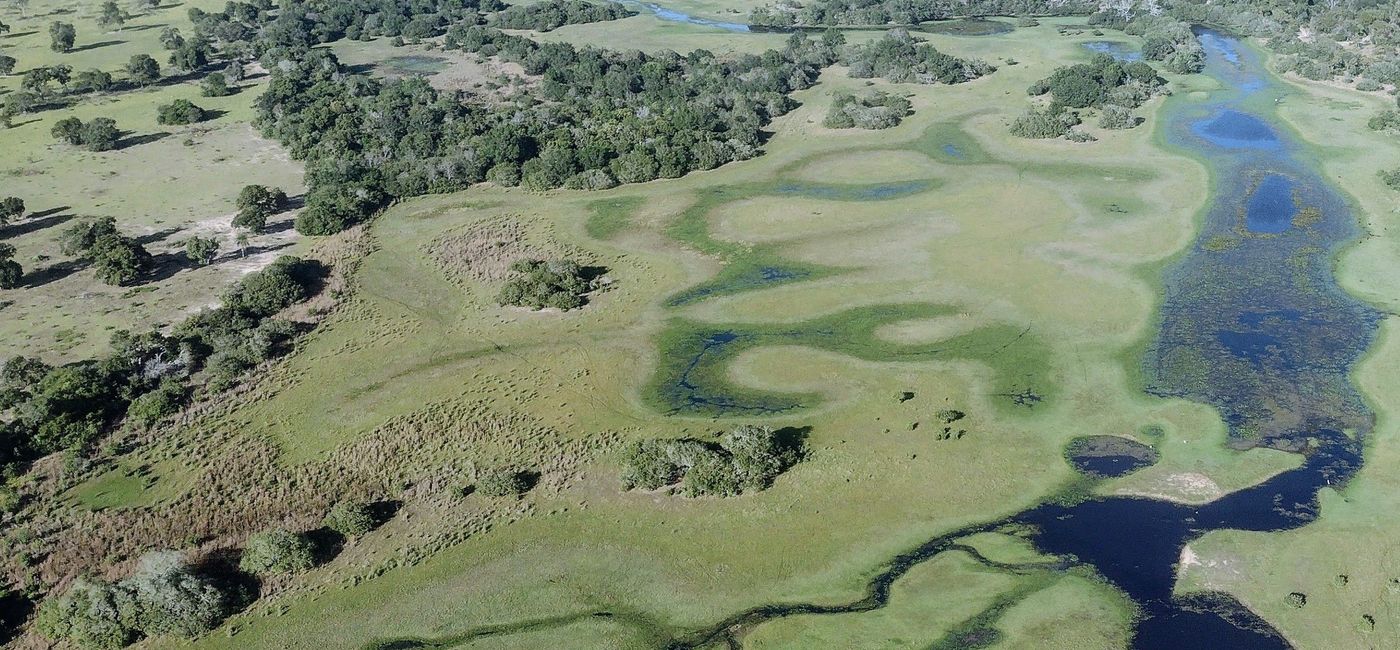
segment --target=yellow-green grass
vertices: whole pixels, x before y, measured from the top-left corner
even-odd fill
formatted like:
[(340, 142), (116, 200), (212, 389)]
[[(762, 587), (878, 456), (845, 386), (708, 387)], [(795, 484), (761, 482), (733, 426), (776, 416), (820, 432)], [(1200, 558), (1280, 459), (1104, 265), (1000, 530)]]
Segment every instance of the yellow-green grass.
[[(492, 636), (491, 647), (533, 647), (565, 638), (578, 647), (641, 644), (658, 634), (698, 629), (749, 607), (784, 602), (844, 603), (863, 597), (867, 582), (890, 558), (950, 529), (1015, 513), (1076, 481), (1060, 450), (1069, 439), (1086, 434), (1140, 435), (1145, 427), (1162, 427), (1160, 476), (1192, 472), (1228, 490), (1262, 478), (1293, 459), (1226, 450), (1218, 417), (1201, 405), (1143, 396), (1126, 357), (1152, 330), (1157, 297), (1150, 272), (1191, 242), (1207, 179), (1197, 163), (1156, 149), (1150, 124), (1159, 102), (1144, 107), (1149, 127), (1101, 134), (1095, 145), (1011, 139), (1005, 125), (1025, 107), (1024, 88), (1056, 67), (1089, 54), (1047, 25), (993, 38), (930, 37), (951, 54), (1024, 61), (977, 82), (949, 87), (902, 86), (916, 112), (892, 130), (836, 132), (819, 126), (833, 92), (867, 87), (833, 70), (797, 98), (803, 106), (775, 123), (763, 157), (708, 172), (598, 193), (482, 189), (403, 202), (381, 217), (371, 230), (378, 248), (361, 263), (349, 301), (264, 380), (263, 397), (225, 417), (239, 435), (275, 440), (287, 465), (308, 462), (346, 445), (394, 417), (414, 415), (433, 404), (486, 401), (579, 439), (611, 430), (625, 439), (682, 435), (703, 437), (738, 420), (810, 428), (807, 458), (763, 492), (725, 500), (620, 492), (614, 459), (602, 458), (557, 494), (530, 495), (533, 515), (476, 535), (415, 565), (348, 587), (292, 598), (231, 620), (227, 628), (194, 644), (207, 647), (353, 647), (400, 638), (438, 639), (524, 624), (519, 633)], [(744, 390), (818, 395), (806, 408), (762, 418), (666, 417), (645, 399), (670, 322), (761, 328), (815, 320), (857, 308), (895, 304), (948, 304), (955, 327), (931, 327), (925, 313), (872, 330), (882, 343), (926, 345), (997, 325), (1026, 330), (1042, 348), (1047, 400), (1008, 409), (996, 386), (996, 363), (976, 358), (863, 358), (839, 347), (774, 343), (749, 349), (715, 372)], [(529, 251), (576, 256), (607, 267), (615, 285), (575, 313), (530, 313), (493, 304), (501, 280), (466, 273), (429, 255), (444, 238), (480, 230), (513, 221)], [(981, 605), (941, 623), (950, 632), (986, 611), (1002, 642), (1023, 647), (1042, 635), (1064, 646), (1118, 647), (1128, 635), (1128, 611), (1110, 588), (1068, 574), (1036, 591), (992, 580), (970, 589), (966, 601)], [(744, 290), (673, 307), (669, 298), (750, 260), (755, 251), (769, 259), (837, 269), (818, 278)], [(774, 200), (761, 192), (736, 190), (698, 212), (691, 209), (723, 188), (751, 188), (790, 179), (855, 184), (925, 178), (937, 183), (896, 200), (863, 202), (820, 194)], [(905, 591), (935, 562), (905, 576), (887, 610), (850, 616), (892, 635), (908, 635), (908, 620), (943, 599), (943, 582)], [(790, 647), (784, 634), (840, 634), (843, 627), (783, 621), (759, 627), (751, 637)], [(392, 557), (403, 540), (381, 531), (358, 543), (356, 557)], [(936, 412), (950, 407), (965, 411), (960, 437), (940, 439)], [(339, 560), (296, 580), (307, 585), (328, 582), (349, 560)], [(954, 160), (940, 152), (944, 140), (978, 153)], [(1188, 501), (1200, 496), (1169, 484), (1152, 492)], [(572, 617), (601, 611), (626, 614), (608, 623)], [(867, 168), (869, 173), (823, 178), (821, 169)], [(179, 471), (165, 470), (154, 478), (175, 485)], [(1124, 482), (1103, 489), (1149, 489)], [(617, 215), (599, 221), (600, 204)]]
[[(0, 292), (0, 301), (9, 303), (0, 313), (0, 356), (30, 353), (54, 362), (91, 357), (105, 351), (112, 329), (139, 329), (182, 319), (187, 313), (214, 302), (227, 284), (278, 255), (299, 250), (284, 217), (272, 220), (278, 233), (252, 237), (242, 256), (229, 222), (236, 209), (233, 202), (242, 185), (256, 183), (278, 186), (294, 196), (303, 192), (300, 168), (276, 144), (259, 137), (249, 123), (260, 80), (245, 81), (237, 94), (216, 98), (201, 98), (197, 79), (155, 84), (148, 88), (83, 96), (73, 106), (15, 117), (15, 128), (0, 130), (0, 196), (19, 196), (38, 216), (0, 230), (6, 242), (15, 245), (31, 286)], [(0, 51), (18, 59), (16, 74), (0, 78), (0, 91), (17, 92), (23, 72), (37, 66), (67, 64), (76, 72), (97, 68), (124, 80), (123, 67), (133, 54), (152, 54), (168, 76), (178, 74), (165, 62), (168, 54), (158, 43), (162, 29), (174, 26), (188, 36), (193, 31), (186, 14), (190, 8), (221, 10), (223, 2), (201, 0), (166, 6), (134, 18), (120, 31), (103, 29), (94, 22), (98, 3), (34, 0), (23, 17), (8, 3), (0, 13), (13, 32), (0, 38)], [(141, 239), (163, 267), (156, 280), (136, 289), (105, 286), (88, 270), (42, 272), (51, 264), (66, 261), (55, 240), (67, 221), (80, 218), (114, 216), (120, 229)], [(71, 116), (86, 120), (110, 116), (126, 134), (118, 150), (95, 153), (57, 143), (49, 134), (54, 121)], [(218, 114), (214, 119), (191, 126), (163, 126), (156, 123), (157, 106), (185, 98)], [(178, 252), (184, 239), (194, 235), (217, 237), (222, 249), (215, 265), (186, 269)], [(54, 21), (72, 22), (78, 31), (75, 51), (61, 54), (49, 50), (48, 24)]]
[[(1190, 545), (1190, 557), (1179, 578), (1177, 591), (1222, 590), (1231, 593), (1279, 629), (1297, 648), (1392, 647), (1400, 643), (1400, 622), (1395, 613), (1400, 598), (1400, 560), (1393, 543), (1400, 535), (1395, 513), (1400, 510), (1396, 467), (1400, 460), (1400, 402), (1393, 396), (1400, 360), (1395, 317), (1385, 320), (1369, 354), (1352, 373), (1378, 418), (1365, 447), (1365, 465), (1347, 486), (1321, 491), (1319, 519), (1297, 530), (1269, 533), (1217, 531)], [(1381, 183), (1375, 172), (1400, 166), (1400, 145), (1393, 137), (1370, 132), (1364, 123), (1375, 112), (1393, 105), (1390, 97), (1293, 79), (1297, 92), (1284, 99), (1278, 112), (1310, 146), (1327, 174), (1348, 196), (1369, 235), (1339, 257), (1336, 273), (1341, 286), (1385, 310), (1394, 312), (1400, 292), (1395, 282), (1400, 259), (1394, 233), (1396, 193)], [(1296, 608), (1285, 599), (1293, 592), (1306, 594), (1306, 606)]]

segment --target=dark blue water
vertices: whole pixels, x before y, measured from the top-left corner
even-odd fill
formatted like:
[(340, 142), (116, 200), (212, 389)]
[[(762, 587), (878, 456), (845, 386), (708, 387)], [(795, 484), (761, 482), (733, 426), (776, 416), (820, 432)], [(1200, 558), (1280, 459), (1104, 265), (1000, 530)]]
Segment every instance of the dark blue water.
[(1246, 208), (1246, 226), (1249, 231), (1259, 233), (1280, 233), (1290, 228), (1298, 210), (1293, 194), (1294, 183), (1287, 176), (1272, 174), (1264, 178), (1248, 201)]

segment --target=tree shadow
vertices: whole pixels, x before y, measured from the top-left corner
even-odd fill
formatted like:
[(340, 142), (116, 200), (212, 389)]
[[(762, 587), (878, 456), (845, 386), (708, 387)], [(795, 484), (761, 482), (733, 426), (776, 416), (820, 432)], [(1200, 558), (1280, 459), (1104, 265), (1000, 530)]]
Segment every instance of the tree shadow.
[(68, 260), (53, 264), (41, 269), (25, 274), (22, 279), (23, 286), (27, 288), (37, 288), (65, 278), (86, 268), (88, 264), (81, 260)]
[[(25, 220), (5, 227), (3, 231), (6, 237), (22, 236), (64, 223), (75, 218), (75, 215), (50, 214), (52, 215), (36, 218), (32, 216)], [(68, 206), (65, 206), (59, 210), (66, 210)]]
[(40, 32), (37, 30), (29, 30), (31, 31), (19, 32), (11, 32), (3, 36), (10, 38), (19, 38), (34, 35)]
[(7, 644), (17, 638), (22, 630), (23, 625), (34, 611), (34, 603), (17, 592), (3, 590), (0, 594), (0, 644)]
[(204, 116), (200, 123), (205, 123), (214, 121), (228, 114), (228, 111), (216, 109), (204, 109)]
[(267, 235), (282, 233), (293, 229), (295, 225), (295, 219), (286, 219), (273, 223), (269, 223), (260, 234)]
[(215, 259), (214, 264), (230, 262), (248, 257), (254, 255), (281, 250), (292, 246), (293, 244), (289, 242), (280, 244), (256, 246), (250, 246), (239, 249), (234, 249), (227, 253)]
[(257, 600), (261, 587), (260, 581), (254, 576), (244, 572), (238, 566), (241, 550), (225, 548), (212, 551), (202, 556), (190, 567), (194, 574), (207, 579), (222, 588), (228, 603), (230, 615), (237, 614)]
[(318, 566), (323, 565), (333, 560), (342, 552), (347, 541), (346, 537), (340, 533), (323, 526), (323, 527), (308, 531), (304, 534), (307, 540), (311, 543), (314, 563)]
[(123, 44), (126, 41), (116, 40), (108, 40), (84, 45), (80, 47), (75, 47), (68, 51), (70, 53), (79, 53), (110, 46)]
[(803, 426), (799, 427), (784, 427), (773, 431), (775, 445), (784, 453), (782, 455), (792, 458), (794, 463), (801, 460), (807, 456), (806, 442), (812, 430), (812, 426)]
[(195, 266), (182, 251), (178, 252), (166, 252), (158, 253), (152, 256), (151, 268), (146, 277), (146, 282), (154, 283), (166, 280), (184, 270)]
[(65, 205), (45, 210), (30, 212), (28, 216), (29, 219), (43, 218), (63, 212), (71, 209), (71, 206)]
[(401, 501), (393, 499), (385, 499), (369, 503), (369, 509), (374, 520), (375, 529), (394, 518), (403, 505)]
[(137, 146), (153, 143), (165, 139), (173, 134), (169, 132), (162, 131), (154, 133), (142, 135), (134, 135), (123, 138), (118, 141), (115, 149), (120, 150), (130, 147)]
[(181, 231), (181, 228), (176, 227), (174, 228), (169, 228), (146, 234), (133, 237), (133, 240), (142, 245), (145, 245), (164, 240), (170, 236)]
[(140, 25), (138, 26), (124, 27), (122, 31), (127, 32), (133, 32), (144, 31), (152, 29), (162, 28), (168, 26), (167, 22), (158, 24)]

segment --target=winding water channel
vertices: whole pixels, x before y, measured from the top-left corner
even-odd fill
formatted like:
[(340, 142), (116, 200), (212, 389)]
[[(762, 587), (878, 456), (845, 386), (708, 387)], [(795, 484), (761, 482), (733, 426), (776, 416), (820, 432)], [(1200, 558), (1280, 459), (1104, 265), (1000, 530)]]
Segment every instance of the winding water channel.
[[(1210, 531), (1226, 529), (1269, 531), (1300, 527), (1315, 519), (1319, 488), (1346, 482), (1361, 465), (1362, 440), (1373, 418), (1349, 378), (1349, 369), (1371, 343), (1380, 314), (1340, 289), (1332, 275), (1331, 258), (1362, 234), (1346, 200), (1325, 180), (1309, 151), (1276, 115), (1276, 108), (1291, 90), (1266, 70), (1261, 54), (1228, 36), (1204, 29), (1197, 33), (1208, 54), (1205, 74), (1219, 83), (1219, 89), (1171, 97), (1161, 111), (1159, 130), (1164, 146), (1203, 161), (1213, 179), (1197, 242), (1163, 273), (1159, 329), (1143, 361), (1150, 393), (1214, 405), (1229, 424), (1235, 446), (1264, 445), (1303, 454), (1303, 466), (1200, 507), (1129, 497), (1095, 498), (1071, 504), (1045, 504), (1005, 519), (948, 532), (894, 558), (867, 584), (865, 597), (845, 605), (775, 604), (744, 611), (707, 629), (672, 635), (649, 622), (636, 623), (659, 634), (658, 642), (671, 648), (737, 647), (744, 633), (765, 622), (790, 616), (870, 611), (888, 604), (893, 583), (915, 566), (944, 552), (964, 549), (958, 538), (1011, 525), (1030, 527), (1037, 548), (1068, 563), (1089, 566), (1130, 598), (1141, 611), (1132, 646), (1145, 650), (1188, 648), (1269, 649), (1290, 647), (1281, 635), (1226, 594), (1174, 598), (1176, 566), (1187, 543)], [(482, 630), (450, 639), (403, 639), (370, 646), (380, 648), (443, 647), (497, 630)], [(1095, 47), (1127, 58), (1132, 52)], [(614, 612), (591, 612), (579, 616), (616, 616)]]

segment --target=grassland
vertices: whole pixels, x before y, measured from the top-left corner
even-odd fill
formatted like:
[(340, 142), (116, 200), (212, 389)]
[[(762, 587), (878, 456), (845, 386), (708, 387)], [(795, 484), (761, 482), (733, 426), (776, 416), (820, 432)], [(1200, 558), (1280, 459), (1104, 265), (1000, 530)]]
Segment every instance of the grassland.
[[(243, 185), (256, 183), (282, 187), (292, 197), (302, 193), (301, 169), (274, 143), (260, 138), (250, 124), (253, 100), (260, 92), (256, 75), (239, 85), (238, 93), (218, 98), (201, 98), (197, 78), (183, 78), (169, 67), (158, 37), (167, 26), (191, 33), (187, 12), (190, 8), (222, 9), (222, 1), (195, 0), (137, 15), (118, 32), (96, 25), (98, 3), (34, 0), (23, 15), (7, 5), (2, 14), (12, 33), (0, 36), (0, 51), (19, 60), (14, 75), (0, 78), (0, 94), (19, 90), (22, 72), (37, 66), (67, 64), (76, 72), (99, 68), (123, 80), (122, 68), (133, 54), (150, 54), (160, 62), (167, 79), (148, 88), (84, 95), (71, 107), (17, 116), (14, 128), (0, 130), (0, 195), (22, 197), (33, 216), (6, 228), (5, 239), (19, 250), (15, 258), (26, 268), (26, 287), (0, 292), (0, 337), (5, 343), (0, 355), (35, 354), (51, 362), (88, 358), (105, 351), (113, 329), (139, 329), (180, 320), (186, 313), (213, 303), (232, 280), (271, 261), (277, 255), (299, 251), (288, 214), (272, 220), (268, 235), (253, 236), (242, 250), (229, 223), (236, 209), (232, 202)], [(157, 257), (156, 280), (136, 288), (108, 287), (59, 251), (56, 239), (65, 222), (81, 218), (114, 216), (120, 229), (137, 238)], [(85, 120), (112, 117), (125, 133), (117, 150), (93, 153), (57, 143), (49, 133), (54, 122), (70, 115)], [(156, 124), (157, 107), (184, 98), (216, 113), (214, 119), (190, 126), (169, 127)], [(184, 239), (196, 235), (220, 239), (220, 257), (209, 267), (190, 268), (179, 254)], [(74, 23), (78, 36), (73, 52), (56, 54), (49, 47), (48, 24), (55, 21)]]
[[(1088, 58), (1087, 51), (1050, 21), (995, 38), (929, 36), (942, 51), (1007, 64), (988, 78), (956, 86), (888, 86), (828, 70), (795, 111), (775, 123), (763, 157), (708, 172), (597, 193), (486, 188), (398, 203), (350, 246), (361, 256), (341, 307), (255, 387), (208, 410), (65, 494), (110, 572), (121, 571), (140, 548), (100, 539), (95, 532), (135, 529), (173, 544), (227, 545), (261, 515), (305, 528), (343, 491), (400, 499), (395, 519), (311, 573), (271, 586), (272, 596), (195, 643), (153, 639), (147, 647), (368, 647), (392, 639), (442, 640), (454, 648), (647, 648), (762, 603), (853, 601), (888, 559), (948, 530), (1019, 511), (1079, 482), (1060, 454), (1068, 439), (1091, 434), (1126, 435), (1158, 447), (1158, 465), (1093, 489), (1202, 503), (1297, 464), (1296, 457), (1267, 450), (1228, 451), (1224, 425), (1208, 406), (1142, 395), (1132, 361), (1154, 325), (1156, 271), (1191, 242), (1208, 179), (1199, 164), (1157, 149), (1151, 121), (1162, 100), (1145, 106), (1146, 127), (1098, 132), (1094, 145), (1010, 139), (1005, 126), (1024, 108), (1024, 89), (1056, 66)], [(1123, 647), (1133, 614), (1122, 596), (1083, 573), (1001, 567), (1047, 561), (1014, 535), (989, 534), (961, 540), (978, 552), (948, 551), (897, 580), (889, 607), (871, 612), (791, 618), (757, 627), (744, 641), (753, 647), (955, 645), (981, 639), (1000, 647)], [(1378, 389), (1393, 382), (1395, 344), (1389, 335), (1359, 375), (1382, 413), (1367, 469), (1345, 495), (1329, 495), (1318, 525), (1278, 536), (1216, 534), (1192, 546), (1203, 564), (1187, 568), (1182, 588), (1225, 587), (1307, 647), (1357, 620), (1355, 601), (1384, 602), (1395, 576), (1384, 539), (1366, 535), (1391, 504), (1394, 424)], [(620, 492), (614, 451), (626, 440), (662, 436), (706, 437), (738, 420), (806, 429), (807, 458), (764, 492), (725, 500)], [(613, 283), (580, 311), (535, 313), (497, 306), (493, 300), (511, 258), (567, 256), (606, 268)], [(639, 16), (613, 24), (570, 26), (542, 38), (633, 47), (754, 51), (782, 42), (783, 35), (741, 36)], [(708, 360), (697, 381), (735, 396), (800, 404), (772, 414), (673, 410), (658, 388), (673, 385), (676, 361), (716, 331), (746, 334), (745, 344)], [(216, 216), (243, 180), (175, 178), (181, 205), (131, 189), (129, 227), (172, 228)], [(836, 131), (819, 126), (833, 94), (871, 85), (910, 96), (916, 113), (888, 132)], [(43, 121), (9, 132), (57, 187), (83, 187), (85, 175), (177, 136), (107, 155), (50, 150)], [(1369, 112), (1346, 112), (1348, 137), (1320, 150), (1368, 215), (1389, 215), (1358, 125)], [(1348, 286), (1371, 299), (1393, 296), (1395, 245), (1377, 236), (1341, 261)], [(542, 485), (520, 500), (457, 496), (479, 469), (500, 464), (540, 470)], [(154, 105), (196, 91), (179, 83), (79, 109), (153, 129)], [(1344, 91), (1304, 88), (1283, 113), (1310, 139), (1330, 132), (1326, 101), (1374, 102)], [(1341, 572), (1353, 576), (1342, 598), (1313, 597), (1304, 610), (1285, 609), (1280, 589), (1322, 594)], [(141, 311), (102, 315), (66, 313), (55, 325), (121, 327)], [(217, 124), (235, 138), (254, 87), (232, 97)], [(236, 493), (242, 509), (195, 532), (186, 527)], [(202, 147), (172, 146), (155, 158), (186, 170)], [(939, 437), (936, 412), (965, 410), (958, 437)], [(1205, 569), (1221, 559), (1250, 567), (1247, 581)], [(346, 51), (370, 64), (392, 51), (375, 42)], [(48, 230), (18, 237), (23, 252), (53, 245)], [(1327, 562), (1313, 560), (1344, 537), (1352, 553)], [(285, 188), (288, 162), (256, 167)], [(43, 55), (43, 33), (9, 38)], [(15, 302), (4, 313), (45, 314), (46, 305)], [(75, 292), (94, 290), (79, 272), (49, 286), (72, 281)], [(164, 313), (187, 295), (171, 281)], [(114, 208), (91, 196), (73, 212)], [(17, 331), (43, 333), (49, 322), (28, 319)]]

